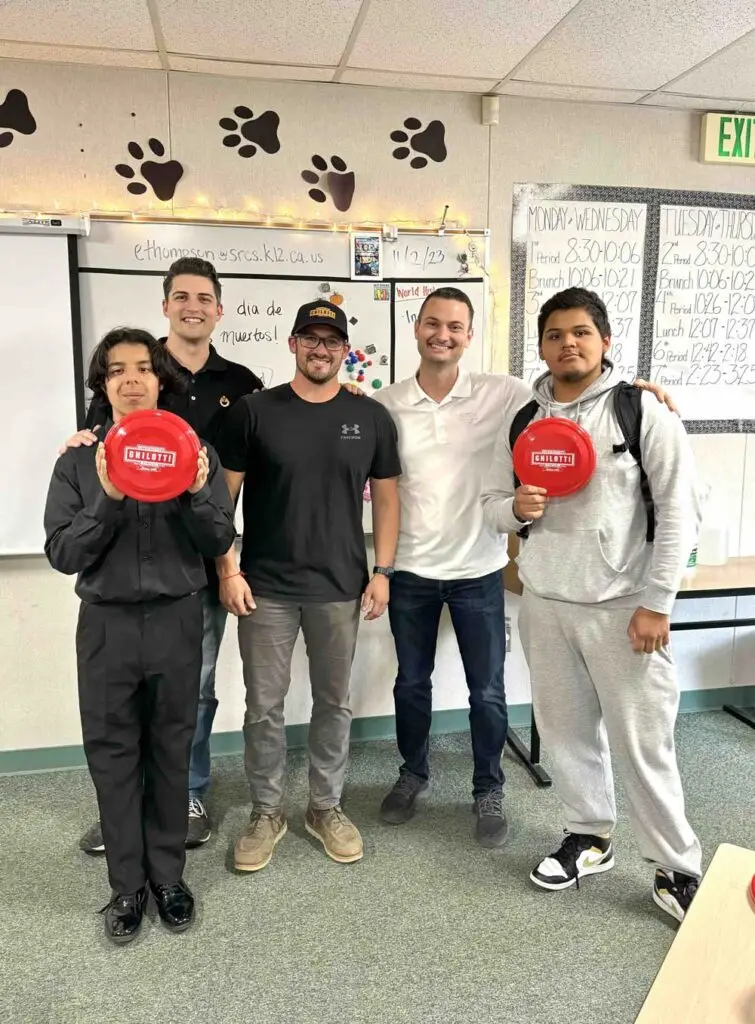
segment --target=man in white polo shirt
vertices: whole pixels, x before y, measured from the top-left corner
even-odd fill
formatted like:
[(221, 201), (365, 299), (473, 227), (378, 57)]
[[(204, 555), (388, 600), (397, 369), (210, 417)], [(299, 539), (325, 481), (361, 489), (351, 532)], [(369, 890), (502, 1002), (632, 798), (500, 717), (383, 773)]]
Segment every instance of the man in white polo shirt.
[(462, 371), (458, 364), (472, 337), (474, 311), (467, 294), (454, 287), (440, 287), (425, 299), (414, 327), (421, 361), (418, 373), (374, 396), (388, 408), (397, 426), (403, 475), (399, 479), (401, 518), (397, 558), (390, 590), (389, 618), (399, 660), (394, 691), (398, 748), (403, 760), (398, 781), (381, 804), (381, 817), (386, 823), (399, 824), (413, 816), (416, 799), (429, 785), (428, 751), (432, 706), (432, 677), (442, 605), (448, 605), (469, 688), (470, 720), (474, 763), (473, 788), (477, 840), (488, 848), (504, 843), (508, 827), (502, 804), (504, 774), (500, 763), (508, 726), (503, 677), (505, 646), (504, 602), (501, 570), (507, 562), (506, 539), (495, 536), (484, 524), (480, 496), (483, 478), (490, 465), (497, 436), (504, 420), (531, 398), (531, 389), (522, 379)]
[[(477, 839), (485, 848), (503, 845), (509, 828), (502, 804), (504, 776), (501, 765), (508, 724), (503, 677), (505, 646), (504, 598), (501, 569), (507, 564), (506, 537), (495, 536), (485, 524), (480, 496), (500, 428), (533, 395), (529, 386), (519, 378), (465, 371), (458, 365), (472, 338), (474, 310), (467, 294), (454, 287), (440, 287), (425, 299), (414, 327), (421, 362), (417, 374), (375, 395), (389, 410), (397, 427), (402, 471), (399, 483), (401, 511), (397, 556), (390, 589), (389, 618), (398, 657), (398, 670), (394, 689), (397, 741), (403, 761), (398, 780), (381, 804), (381, 819), (397, 825), (413, 817), (416, 799), (429, 785), (428, 751), (432, 709), (432, 676), (442, 605), (448, 605), (468, 684), (474, 768), (472, 780)], [(658, 387), (637, 382), (663, 401), (666, 397)]]

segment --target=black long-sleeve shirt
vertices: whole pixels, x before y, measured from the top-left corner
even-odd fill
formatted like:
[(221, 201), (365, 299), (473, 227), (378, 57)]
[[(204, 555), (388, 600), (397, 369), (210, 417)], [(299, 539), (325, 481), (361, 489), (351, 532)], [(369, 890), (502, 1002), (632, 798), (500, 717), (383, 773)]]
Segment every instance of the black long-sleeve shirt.
[(180, 598), (203, 588), (207, 582), (203, 558), (211, 559), (225, 553), (234, 541), (233, 507), (217, 454), (206, 444), (209, 463), (208, 481), (195, 496), (185, 492), (176, 499), (148, 504), (128, 498), (118, 501), (109, 498), (102, 489), (95, 466), (96, 446), (70, 448), (57, 460), (49, 488), (44, 519), (46, 535), (45, 552), (53, 568), (67, 575), (78, 574), (75, 590), (81, 600), (92, 603), (138, 603), (160, 598)]
[[(264, 388), (263, 381), (244, 365), (224, 359), (211, 344), (208, 359), (199, 371), (191, 372), (175, 359), (166, 347), (165, 354), (184, 383), (185, 392), (161, 394), (157, 406), (172, 412), (187, 421), (198, 435), (214, 446), (236, 402), (242, 397)], [(89, 406), (85, 426), (90, 429), (98, 427), (98, 439), (104, 439), (112, 414), (111, 406), (100, 397), (95, 397)], [(209, 588), (217, 593), (218, 583), (214, 560), (207, 559), (204, 564)], [(164, 337), (159, 340), (164, 346), (168, 339)]]

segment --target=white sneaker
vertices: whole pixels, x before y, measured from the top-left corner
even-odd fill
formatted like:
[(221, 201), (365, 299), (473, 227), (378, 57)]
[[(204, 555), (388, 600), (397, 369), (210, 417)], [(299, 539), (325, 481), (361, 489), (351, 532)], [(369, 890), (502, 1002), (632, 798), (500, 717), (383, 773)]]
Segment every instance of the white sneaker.
[(697, 891), (700, 879), (678, 872), (674, 872), (657, 869), (655, 875), (653, 891), (653, 901), (662, 909), (681, 923)]
[(548, 890), (559, 890), (567, 888), (576, 883), (579, 888), (578, 879), (587, 875), (605, 872), (613, 868), (615, 863), (611, 839), (588, 835), (566, 832), (566, 836), (558, 851), (543, 859), (531, 873), (529, 878), (537, 885)]

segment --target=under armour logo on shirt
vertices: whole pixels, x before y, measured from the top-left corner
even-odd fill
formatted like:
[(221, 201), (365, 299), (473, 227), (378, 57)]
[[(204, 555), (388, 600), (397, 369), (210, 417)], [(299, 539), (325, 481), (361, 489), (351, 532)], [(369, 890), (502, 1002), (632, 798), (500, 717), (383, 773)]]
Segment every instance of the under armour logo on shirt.
[(360, 426), (356, 424), (350, 425), (344, 423), (341, 426), (341, 431), (342, 437), (349, 437), (350, 439), (360, 436)]

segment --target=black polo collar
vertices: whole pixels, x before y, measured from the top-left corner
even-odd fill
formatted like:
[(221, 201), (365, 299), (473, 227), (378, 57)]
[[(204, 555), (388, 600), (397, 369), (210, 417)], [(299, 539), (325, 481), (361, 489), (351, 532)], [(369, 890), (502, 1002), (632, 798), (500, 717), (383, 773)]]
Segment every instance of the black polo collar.
[[(213, 344), (210, 342), (209, 351), (209, 355), (205, 363), (197, 373), (208, 372), (224, 373), (228, 368), (228, 361), (219, 355)], [(186, 372), (191, 372), (178, 361), (168, 350), (168, 354), (179, 367)], [(167, 343), (167, 336), (158, 339), (163, 346)]]

